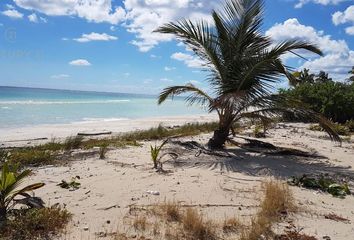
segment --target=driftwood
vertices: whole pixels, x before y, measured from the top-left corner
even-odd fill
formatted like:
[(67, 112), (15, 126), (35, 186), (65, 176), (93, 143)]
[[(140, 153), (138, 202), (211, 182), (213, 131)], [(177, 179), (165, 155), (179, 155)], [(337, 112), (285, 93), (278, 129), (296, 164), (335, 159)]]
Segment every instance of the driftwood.
[(106, 131), (108, 132), (104, 132), (90, 133), (79, 133), (76, 135), (81, 136), (95, 136), (106, 135), (110, 135), (113, 133), (110, 131)]
[(34, 141), (47, 140), (49, 139), (45, 137), (43, 138), (39, 138), (29, 139), (17, 140), (3, 141), (5, 142), (9, 142), (7, 143), (14, 142), (21, 142)]

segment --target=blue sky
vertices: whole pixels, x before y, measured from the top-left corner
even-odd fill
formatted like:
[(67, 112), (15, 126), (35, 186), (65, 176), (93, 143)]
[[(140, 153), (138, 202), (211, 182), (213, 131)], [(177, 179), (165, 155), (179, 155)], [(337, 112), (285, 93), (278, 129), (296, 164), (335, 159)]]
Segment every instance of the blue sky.
[[(203, 80), (206, 74), (200, 71), (200, 61), (189, 51), (170, 36), (151, 34), (152, 30), (164, 23), (177, 20), (184, 17), (194, 19), (204, 18), (209, 19), (210, 10), (217, 7), (221, 1), (189, 0), (127, 0), (123, 1), (113, 0), (2, 0), (0, 7), (0, 85), (102, 91), (141, 93), (158, 93), (162, 88), (172, 84), (184, 84), (190, 82), (207, 89), (207, 85)], [(340, 80), (346, 78), (346, 73), (354, 64), (354, 0), (266, 0), (266, 12), (263, 30), (276, 41), (291, 38), (308, 40), (317, 44), (326, 54), (322, 57), (307, 56), (310, 61), (304, 62), (290, 56), (285, 57), (286, 63), (297, 68), (307, 67), (316, 72), (322, 69), (330, 73), (333, 78)]]

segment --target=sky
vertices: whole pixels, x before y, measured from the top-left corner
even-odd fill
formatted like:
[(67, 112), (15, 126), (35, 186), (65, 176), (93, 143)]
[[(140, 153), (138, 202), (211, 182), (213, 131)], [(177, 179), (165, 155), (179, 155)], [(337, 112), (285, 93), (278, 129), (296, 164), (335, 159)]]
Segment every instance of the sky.
[[(207, 90), (206, 74), (201, 68), (201, 61), (182, 44), (175, 40), (173, 36), (151, 33), (158, 27), (166, 23), (184, 18), (195, 20), (202, 19), (209, 21), (211, 9), (217, 9), (222, 1), (214, 0), (59, 0), (0, 0), (0, 86), (18, 86), (63, 89), (156, 94), (165, 86), (192, 83)], [(262, 31), (276, 42), (286, 39), (302, 39), (317, 44), (324, 53), (323, 57), (307, 56), (307, 62), (289, 55), (284, 57), (284, 62), (296, 69), (309, 68), (315, 73), (323, 70), (336, 80), (344, 80), (354, 63), (354, 0), (265, 0), (265, 18)], [(286, 80), (277, 87), (286, 87)]]

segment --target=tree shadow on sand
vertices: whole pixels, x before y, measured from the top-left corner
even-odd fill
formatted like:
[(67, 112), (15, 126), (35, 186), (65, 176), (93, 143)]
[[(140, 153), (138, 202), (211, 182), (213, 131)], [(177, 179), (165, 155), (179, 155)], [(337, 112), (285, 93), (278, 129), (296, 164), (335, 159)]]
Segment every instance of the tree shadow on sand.
[(354, 172), (350, 167), (336, 166), (330, 163), (327, 158), (319, 155), (315, 155), (306, 157), (302, 156), (277, 154), (270, 154), (252, 151), (240, 148), (233, 148), (218, 152), (215, 154), (210, 154), (192, 149), (188, 149), (182, 146), (175, 144), (173, 148), (181, 156), (176, 160), (167, 162), (175, 167), (192, 168), (206, 168), (212, 170), (226, 171), (233, 172), (238, 172), (253, 176), (273, 176), (281, 178), (286, 178), (306, 174), (334, 174), (352, 179), (354, 179)]

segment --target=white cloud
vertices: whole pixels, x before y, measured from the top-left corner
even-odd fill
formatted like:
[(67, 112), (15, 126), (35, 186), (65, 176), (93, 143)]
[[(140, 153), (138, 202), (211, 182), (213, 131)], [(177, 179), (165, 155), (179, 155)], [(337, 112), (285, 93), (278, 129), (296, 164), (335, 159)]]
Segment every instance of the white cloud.
[(311, 69), (312, 72), (318, 72), (322, 70), (331, 74), (329, 76), (336, 80), (343, 80), (347, 78), (348, 76), (348, 72), (354, 65), (354, 51), (349, 51), (349, 53), (344, 55), (338, 54), (329, 54), (323, 57), (315, 59), (316, 60), (305, 62), (304, 65), (300, 68), (306, 68)]
[(105, 33), (100, 34), (100, 33), (91, 32), (90, 34), (81, 34), (83, 35), (79, 38), (72, 39), (75, 41), (83, 43), (85, 42), (96, 41), (110, 41), (117, 40), (118, 38), (114, 36), (109, 35)]
[[(310, 42), (318, 45), (318, 46), (325, 54), (322, 58), (314, 55), (304, 55), (310, 58), (310, 60), (304, 63), (299, 69), (308, 68), (315, 72), (322, 70), (328, 72), (334, 79), (341, 80), (345, 79), (349, 70), (354, 64), (354, 51), (350, 50), (348, 44), (343, 40), (335, 40), (329, 35), (325, 35), (323, 31), (318, 31), (312, 27), (300, 24), (297, 19), (287, 19), (284, 23), (276, 24), (267, 31), (266, 30), (266, 35), (270, 36), (274, 41), (279, 42), (288, 39), (298, 39)], [(290, 55), (287, 57), (297, 57), (294, 55)]]
[(349, 23), (349, 24), (353, 25), (353, 26), (347, 27), (346, 29), (346, 33), (350, 35), (354, 35), (354, 9), (354, 5), (350, 6), (343, 12), (338, 11), (333, 14), (332, 17), (332, 21), (337, 27), (337, 25)]
[(295, 6), (295, 8), (302, 8), (305, 4), (310, 3), (312, 3), (324, 5), (336, 5), (342, 2), (348, 1), (352, 1), (350, 0), (299, 0), (299, 1)]
[(203, 61), (197, 57), (192, 55), (180, 52), (177, 52), (171, 55), (171, 57), (172, 59), (184, 62), (188, 67), (195, 68), (203, 68)]
[(160, 26), (169, 22), (178, 20), (182, 18), (189, 18), (195, 20), (203, 19), (210, 20), (210, 10), (216, 5), (215, 1), (189, 0), (178, 0), (180, 1), (172, 0), (127, 0), (124, 2), (127, 15), (125, 26), (129, 32), (135, 34), (136, 39), (131, 42), (134, 45), (138, 47), (140, 51), (145, 52), (150, 50), (159, 43), (172, 40), (174, 36), (165, 34), (151, 33)]
[(2, 15), (4, 15), (13, 19), (19, 19), (23, 18), (23, 14), (18, 11), (14, 9), (10, 9), (8, 10), (2, 11)]
[(352, 27), (347, 27), (345, 30), (348, 35), (354, 35), (354, 26), (350, 26)]
[(172, 71), (177, 69), (174, 67), (169, 67), (167, 66), (163, 69), (166, 71)]
[(277, 23), (267, 31), (266, 30), (266, 35), (270, 36), (274, 40), (278, 42), (289, 39), (296, 39), (308, 41), (314, 44), (317, 44), (320, 49), (325, 53), (346, 53), (350, 50), (347, 44), (344, 40), (333, 40), (330, 35), (325, 35), (323, 31), (318, 31), (310, 26), (303, 25), (295, 18), (286, 20), (284, 23)]
[(86, 19), (91, 22), (107, 22), (113, 24), (117, 24), (122, 21), (125, 17), (125, 12), (123, 8), (118, 6), (114, 7), (111, 0), (66, 0), (61, 1), (55, 0), (14, 0), (16, 5), (27, 10), (31, 10), (40, 12), (49, 16), (75, 16)]
[(60, 74), (56, 75), (52, 75), (51, 78), (54, 79), (65, 79), (71, 77), (69, 75), (65, 74)]
[(116, 31), (116, 27), (114, 26), (110, 26), (110, 30), (112, 31)]
[(127, 72), (123, 74), (125, 78), (126, 77), (127, 78), (131, 76), (131, 73)]
[(30, 22), (38, 23), (38, 18), (36, 14), (34, 13), (30, 15), (29, 14), (28, 18)]
[(74, 66), (91, 66), (91, 63), (88, 61), (84, 59), (76, 59), (78, 60), (74, 60), (68, 63), (71, 65)]

